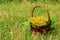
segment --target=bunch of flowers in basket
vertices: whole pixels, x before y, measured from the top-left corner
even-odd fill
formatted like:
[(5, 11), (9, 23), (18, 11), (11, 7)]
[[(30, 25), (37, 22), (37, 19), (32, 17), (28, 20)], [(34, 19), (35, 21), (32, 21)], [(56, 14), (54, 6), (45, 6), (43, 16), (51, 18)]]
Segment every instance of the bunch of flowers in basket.
[(28, 19), (30, 20), (27, 20), (35, 26), (40, 26), (38, 27), (45, 25), (47, 25), (48, 21), (48, 18), (46, 18), (42, 16), (38, 17), (32, 17)]

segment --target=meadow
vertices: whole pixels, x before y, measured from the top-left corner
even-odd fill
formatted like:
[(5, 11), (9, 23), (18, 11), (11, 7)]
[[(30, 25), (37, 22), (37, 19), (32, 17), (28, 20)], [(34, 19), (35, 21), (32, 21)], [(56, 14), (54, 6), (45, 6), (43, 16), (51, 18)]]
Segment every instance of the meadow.
[[(48, 4), (48, 3), (32, 2), (33, 3), (23, 0), (25, 1), (20, 2), (22, 3), (17, 2), (3, 3), (0, 4), (0, 40), (60, 40), (60, 3), (53, 4), (53, 3)], [(32, 36), (31, 32), (29, 31), (29, 27), (26, 31), (26, 27), (22, 24), (26, 21), (27, 21), (27, 20), (31, 15), (32, 10), (35, 6), (39, 5), (37, 6), (42, 5), (46, 6), (47, 9), (48, 7), (49, 12), (51, 17), (55, 18), (56, 21), (55, 22), (53, 25), (50, 26), (54, 27), (56, 28), (50, 33), (45, 34), (47, 35), (38, 35)], [(43, 12), (42, 10), (42, 13), (39, 13), (41, 14), (43, 15), (45, 14), (42, 14)], [(36, 12), (38, 13), (41, 11)], [(39, 16), (41, 15), (37, 15)]]

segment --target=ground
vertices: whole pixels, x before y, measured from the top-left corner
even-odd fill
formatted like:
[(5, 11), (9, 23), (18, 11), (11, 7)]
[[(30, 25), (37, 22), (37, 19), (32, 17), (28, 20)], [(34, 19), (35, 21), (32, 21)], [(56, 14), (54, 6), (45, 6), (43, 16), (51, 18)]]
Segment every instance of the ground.
[[(60, 22), (60, 4), (43, 4), (45, 3), (42, 4), (38, 2), (34, 3), (30, 3), (26, 1), (21, 2), (23, 3), (12, 3), (14, 2), (4, 4), (0, 4), (0, 40), (60, 40), (60, 24), (59, 26)], [(52, 30), (54, 31), (45, 35), (40, 35), (32, 36), (29, 31), (30, 30), (24, 30), (26, 29), (24, 25), (21, 23), (24, 23), (24, 21), (28, 21), (27, 20), (31, 15), (32, 10), (34, 7), (35, 6), (38, 5), (42, 5), (46, 6), (47, 9), (48, 7), (49, 12), (51, 17), (56, 18), (56, 20), (54, 24), (50, 26), (55, 27), (55, 30)], [(37, 13), (38, 13), (38, 12), (37, 11)]]

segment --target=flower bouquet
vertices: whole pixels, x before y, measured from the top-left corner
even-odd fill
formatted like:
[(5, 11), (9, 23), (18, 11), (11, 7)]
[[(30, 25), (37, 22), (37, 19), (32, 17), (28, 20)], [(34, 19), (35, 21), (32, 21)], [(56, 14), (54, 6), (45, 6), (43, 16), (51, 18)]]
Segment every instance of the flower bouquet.
[[(50, 18), (50, 13), (49, 15), (48, 9), (46, 9), (42, 6), (35, 6), (33, 10), (32, 9), (32, 14), (31, 19), (30, 17), (28, 21), (30, 24), (31, 32), (35, 33), (36, 32), (41, 32), (39, 33), (43, 34), (47, 33), (50, 29), (52, 27), (50, 27), (52, 22), (55, 21)], [(47, 18), (43, 16), (34, 17), (33, 14), (35, 13), (33, 13), (36, 7), (37, 8), (38, 7), (41, 7), (45, 9), (48, 16), (48, 18)]]

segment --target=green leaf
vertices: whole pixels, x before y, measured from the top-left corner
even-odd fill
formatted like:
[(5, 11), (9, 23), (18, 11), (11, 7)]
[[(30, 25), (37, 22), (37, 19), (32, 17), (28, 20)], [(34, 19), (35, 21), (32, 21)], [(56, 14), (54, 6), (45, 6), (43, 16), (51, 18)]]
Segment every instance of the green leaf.
[(52, 24), (54, 24), (56, 19), (54, 18), (50, 18)]
[(24, 21), (26, 22), (23, 22), (24, 27), (25, 25), (26, 30), (30, 30), (30, 23), (28, 21)]
[(26, 21), (23, 23), (24, 26), (29, 27), (30, 25), (30, 23)]

